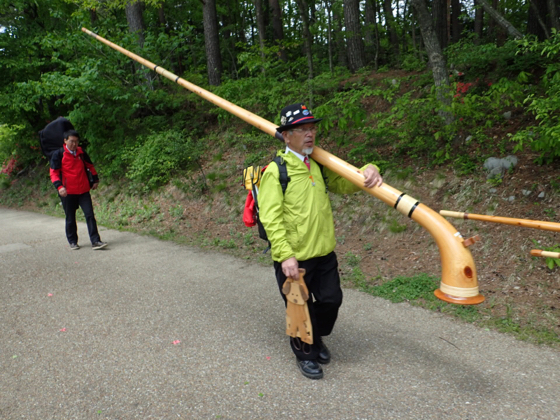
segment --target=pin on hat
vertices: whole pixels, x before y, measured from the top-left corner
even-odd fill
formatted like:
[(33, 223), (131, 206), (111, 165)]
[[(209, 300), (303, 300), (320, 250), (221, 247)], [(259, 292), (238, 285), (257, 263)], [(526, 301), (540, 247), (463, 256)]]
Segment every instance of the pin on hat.
[(303, 103), (299, 103), (286, 106), (286, 107), (281, 110), (281, 125), (276, 129), (280, 133), (296, 127), (303, 124), (312, 123), (316, 123), (322, 120), (314, 117), (311, 112)]

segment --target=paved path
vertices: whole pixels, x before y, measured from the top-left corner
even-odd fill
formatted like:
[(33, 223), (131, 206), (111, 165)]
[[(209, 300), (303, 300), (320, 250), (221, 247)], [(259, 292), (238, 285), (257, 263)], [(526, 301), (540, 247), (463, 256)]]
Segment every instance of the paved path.
[(345, 290), (345, 301), (334, 333), (327, 339), (334, 361), (325, 367), (325, 379), (310, 381), (299, 373), (284, 334), (284, 309), (277, 291), (271, 268), (264, 268), (247, 261), (127, 233), (102, 229), (102, 239), (111, 243), (107, 250), (93, 251), (87, 245), (85, 224), (78, 225), (83, 249), (70, 252), (64, 239), (64, 220), (37, 214), (0, 209), (0, 419), (385, 419), (560, 419), (560, 352), (533, 346), (494, 332), (482, 330), (406, 304), (395, 304), (351, 290)]

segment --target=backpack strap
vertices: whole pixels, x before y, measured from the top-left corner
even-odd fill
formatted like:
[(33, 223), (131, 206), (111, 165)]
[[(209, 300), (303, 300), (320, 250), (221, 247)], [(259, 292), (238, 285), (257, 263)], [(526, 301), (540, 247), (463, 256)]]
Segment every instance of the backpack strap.
[[(277, 165), (279, 169), (279, 181), (281, 185), (283, 194), (285, 194), (287, 187), (289, 181), (290, 183), (290, 178), (287, 173), (286, 163), (282, 157), (283, 156), (276, 156), (273, 160)], [(323, 165), (317, 162), (316, 162), (319, 167), (324, 181), (325, 187), (325, 192), (328, 192), (328, 178), (325, 174)]]
[(282, 157), (280, 156), (276, 156), (273, 160), (277, 165), (279, 169), (279, 181), (284, 195), (287, 188), (288, 182), (290, 182), (290, 178), (287, 173), (287, 170), (286, 163)]

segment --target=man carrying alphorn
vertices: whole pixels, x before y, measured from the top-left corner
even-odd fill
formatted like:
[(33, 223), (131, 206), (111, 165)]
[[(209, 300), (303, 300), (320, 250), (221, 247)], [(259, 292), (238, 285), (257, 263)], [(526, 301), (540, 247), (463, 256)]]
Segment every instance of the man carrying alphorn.
[[(304, 376), (311, 379), (323, 378), (322, 364), (328, 364), (332, 356), (321, 338), (330, 334), (335, 324), (342, 299), (337, 259), (334, 249), (336, 244), (332, 211), (325, 180), (329, 191), (336, 193), (353, 193), (359, 191), (358, 187), (325, 167), (320, 167), (310, 156), (315, 145), (316, 125), (322, 119), (316, 119), (303, 103), (298, 103), (283, 108), (281, 112), (281, 126), (276, 129), (283, 135), (286, 148), (278, 152), (286, 164), (289, 181), (284, 194), (280, 185), (278, 165), (273, 162), (268, 166), (262, 177), (259, 194), (260, 211), (259, 216), (271, 244), (271, 252), (278, 284), (283, 299), (282, 288), (287, 278), (299, 279), (299, 269), (305, 269), (305, 283), (309, 292), (308, 306), (313, 335), (313, 344), (307, 344), (297, 337), (290, 337), (291, 348), (296, 356), (297, 365)], [(365, 187), (381, 186), (383, 181), (376, 166), (369, 164), (362, 168)]]

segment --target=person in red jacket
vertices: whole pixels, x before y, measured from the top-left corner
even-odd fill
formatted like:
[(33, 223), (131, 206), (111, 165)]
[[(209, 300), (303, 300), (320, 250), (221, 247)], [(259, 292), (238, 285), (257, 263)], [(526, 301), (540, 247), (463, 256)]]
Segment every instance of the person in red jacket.
[[(76, 217), (77, 208), (81, 207), (85, 217), (93, 250), (97, 250), (106, 247), (107, 243), (101, 241), (94, 214), (92, 201), (89, 189), (96, 189), (99, 184), (99, 177), (88, 155), (79, 145), (79, 134), (74, 130), (70, 130), (64, 133), (64, 146), (53, 153), (50, 163), (50, 177), (61, 198), (66, 217), (66, 234), (71, 250), (79, 250)], [(93, 183), (90, 188), (90, 182), (86, 168), (91, 174)]]

